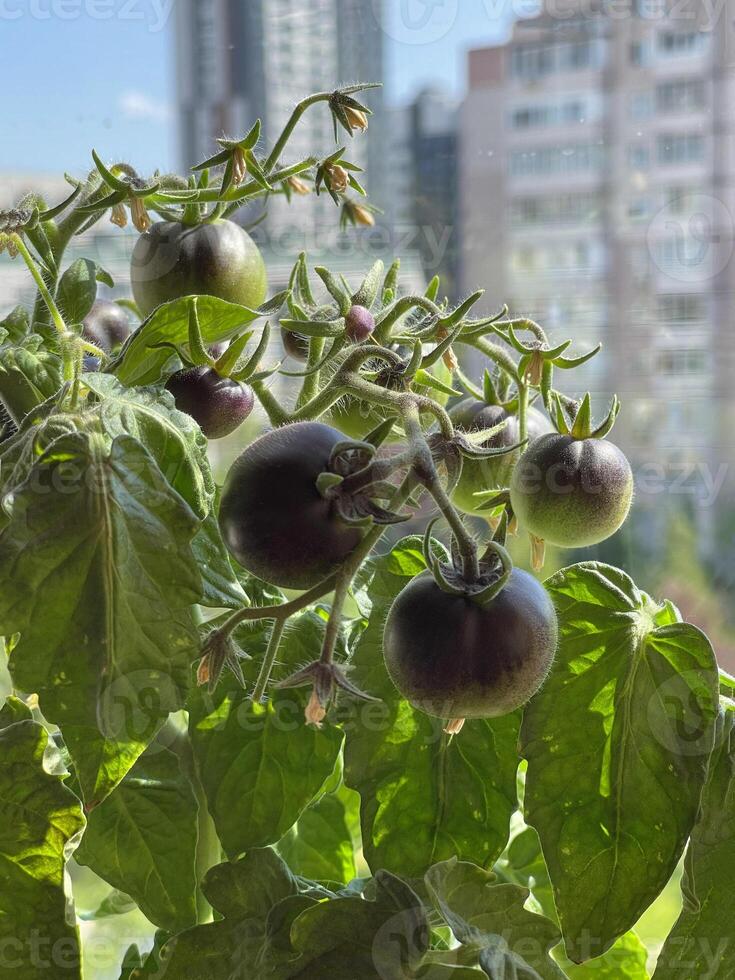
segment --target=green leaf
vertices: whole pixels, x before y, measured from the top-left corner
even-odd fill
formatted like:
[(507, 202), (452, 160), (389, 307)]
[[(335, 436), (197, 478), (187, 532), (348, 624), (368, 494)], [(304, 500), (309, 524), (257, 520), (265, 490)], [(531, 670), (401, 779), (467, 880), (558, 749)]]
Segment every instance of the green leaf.
[(488, 946), (481, 951), (479, 961), (486, 975), (492, 980), (506, 980), (507, 977), (511, 977), (515, 980), (543, 980), (543, 976), (535, 970), (518, 954), (512, 950), (502, 936), (490, 936), (488, 940)]
[(147, 976), (153, 980), (159, 980), (163, 975), (164, 968), (161, 962), (161, 949), (170, 936), (164, 930), (158, 930), (154, 938), (154, 944), (151, 950), (145, 955), (141, 954), (136, 944), (129, 947), (123, 960), (119, 980), (144, 980)]
[[(332, 774), (342, 745), (342, 732), (330, 724), (320, 730), (304, 724), (304, 710), (309, 691), (271, 689), (272, 697), (264, 704), (254, 704), (227, 670), (213, 695), (201, 687), (191, 695), (189, 708), (190, 734), (197, 764), (211, 814), (226, 853), (232, 858), (251, 848), (276, 842), (288, 831), (319, 792), (326, 779)], [(278, 676), (284, 677), (297, 666), (318, 657), (325, 622), (311, 612), (292, 620), (279, 649)], [(234, 637), (242, 649), (254, 658), (241, 664), (249, 686), (259, 670), (271, 625), (260, 622), (254, 627), (238, 630)]]
[(372, 608), (369, 624), (360, 639), (354, 658), (352, 681), (384, 703), (363, 706), (346, 727), (345, 782), (360, 793), (362, 833), (366, 859), (372, 868), (382, 867), (409, 877), (420, 877), (431, 863), (456, 855), (492, 865), (504, 848), (508, 837), (510, 815), (517, 806), (516, 789), (518, 714), (497, 719), (467, 721), (460, 735), (452, 738), (442, 732), (442, 722), (417, 711), (398, 696), (387, 674), (382, 655), (383, 626), (392, 600), (411, 578), (425, 568), (418, 536), (402, 540), (389, 554), (374, 560), (374, 574), (368, 593)]
[[(560, 952), (561, 946), (556, 952), (556, 956), (569, 980), (648, 980), (649, 976), (647, 968), (648, 950), (636, 933), (631, 931), (622, 936), (605, 954), (582, 965), (573, 964)], [(678, 974), (680, 980), (683, 974)]]
[(62, 383), (62, 364), (60, 356), (45, 348), (42, 338), (37, 334), (32, 334), (17, 342), (5, 342), (0, 347), (0, 398), (15, 422), (19, 425), (25, 416), (46, 400), (57, 393)]
[(198, 602), (205, 607), (238, 609), (247, 604), (248, 598), (235, 573), (219, 530), (216, 514), (219, 508), (216, 501), (207, 517), (203, 521), (192, 541), (192, 551), (202, 578), (202, 594)]
[(278, 843), (277, 850), (295, 873), (314, 880), (345, 883), (353, 879), (357, 874), (354, 857), (352, 836), (348, 827), (345, 803), (337, 793), (328, 793), (302, 813), (298, 821)]
[(541, 692), (526, 707), (521, 736), (523, 753), (528, 760), (524, 818), (538, 830), (552, 881), (567, 952), (573, 962), (601, 954), (630, 929), (669, 880), (695, 820), (713, 739), (716, 710), (717, 673), (714, 655), (706, 637), (691, 625), (671, 622), (673, 607), (657, 607), (623, 572), (592, 562), (564, 569), (546, 583), (560, 618), (560, 643), (555, 664)]
[(522, 831), (512, 838), (506, 850), (495, 866), (496, 873), (503, 879), (520, 885), (529, 889), (534, 910), (548, 917), (553, 921), (557, 920), (551, 883), (537, 833), (533, 827), (525, 827)]
[[(222, 918), (214, 923), (198, 926), (180, 934), (167, 943), (163, 952), (167, 976), (179, 980), (231, 980), (239, 976), (290, 976), (288, 972), (277, 974), (264, 970), (262, 962), (256, 967), (259, 957), (267, 956), (272, 934), (278, 930), (274, 923), (267, 931), (267, 920), (274, 910), (296, 900), (298, 913), (303, 909), (303, 902), (298, 899), (296, 882), (285, 864), (271, 849), (252, 849), (246, 856), (231, 864), (225, 863), (212, 868), (203, 879), (202, 890), (212, 906)], [(294, 957), (289, 943), (286, 956)]]
[(529, 894), (528, 889), (511, 883), (499, 883), (495, 875), (471, 863), (458, 861), (454, 858), (431, 867), (425, 876), (426, 886), (434, 905), (447, 922), (455, 936), (461, 943), (481, 950), (488, 946), (492, 949), (497, 945), (494, 937), (501, 937), (511, 954), (528, 964), (543, 980), (563, 980), (564, 974), (548, 953), (561, 940), (558, 928), (551, 920), (524, 909)]
[(169, 392), (151, 387), (126, 388), (111, 375), (89, 374), (84, 377), (84, 384), (101, 399), (98, 410), (104, 430), (111, 438), (124, 434), (130, 435), (144, 445), (173, 489), (184, 499), (201, 520), (209, 513), (214, 496), (214, 484), (207, 456), (207, 441), (193, 417), (176, 409), (173, 397)]
[(685, 873), (682, 881), (683, 909), (660, 953), (653, 980), (666, 980), (684, 977), (730, 977), (735, 975), (735, 931), (732, 912), (732, 891), (735, 878), (735, 709), (729, 705), (721, 711), (718, 721), (714, 751), (710, 763), (709, 773), (702, 797), (700, 815), (693, 829), (685, 861)]
[(18, 721), (33, 720), (33, 715), (31, 709), (25, 702), (14, 696), (8, 696), (0, 710), (0, 729), (4, 728)]
[(93, 921), (117, 916), (125, 914), (137, 908), (136, 902), (127, 894), (117, 889), (112, 889), (97, 907), (94, 911), (83, 913), (78, 911), (79, 918), (84, 921)]
[(224, 917), (252, 917), (265, 919), (273, 906), (297, 891), (296, 883), (287, 865), (271, 848), (253, 849), (244, 857), (233, 863), (223, 863), (211, 869), (205, 877), (202, 887), (204, 893), (214, 909)]
[(8, 339), (14, 343), (20, 342), (30, 331), (30, 317), (28, 312), (24, 306), (16, 306), (7, 315), (4, 319), (0, 320), (0, 330), (5, 331)]
[(0, 966), (0, 978), (45, 979), (54, 974), (81, 980), (79, 937), (72, 918), (68, 919), (67, 900), (64, 887), (64, 868), (77, 836), (85, 825), (79, 801), (63, 783), (61, 774), (51, 774), (47, 753), (50, 749), (48, 734), (42, 726), (30, 720), (21, 720), (0, 731), (0, 946), (4, 953)]
[(44, 717), (61, 727), (88, 805), (98, 801), (125, 773), (167, 714), (183, 706), (190, 681), (190, 665), (198, 649), (198, 637), (191, 618), (191, 605), (200, 595), (199, 575), (191, 555), (190, 542), (197, 521), (182, 499), (170, 489), (151, 456), (131, 436), (119, 436), (108, 449), (99, 437), (80, 432), (57, 439), (40, 458), (12, 498), (12, 519), (0, 536), (0, 632), (22, 634), (9, 664), (16, 688), (38, 694)]
[(112, 886), (128, 894), (152, 923), (171, 932), (177, 932), (196, 923), (196, 881), (195, 868), (197, 833), (197, 804), (192, 788), (180, 769), (178, 758), (170, 751), (156, 745), (141, 757), (112, 794), (89, 814), (87, 828), (76, 856), (78, 863), (89, 867)]
[[(121, 383), (127, 386), (152, 384), (160, 380), (165, 366), (172, 354), (171, 348), (158, 346), (164, 344), (179, 346), (188, 343), (190, 298), (184, 297), (157, 307), (130, 337), (114, 364), (114, 372)], [(203, 295), (197, 297), (197, 308), (203, 341), (207, 345), (232, 338), (241, 332), (243, 327), (257, 318), (258, 312), (214, 297)]]
[[(558, 923), (552, 889), (537, 833), (532, 827), (525, 827), (511, 842), (506, 852), (496, 866), (496, 870), (503, 879), (519, 883), (531, 890), (531, 897), (525, 905)], [(580, 980), (585, 977), (606, 979), (627, 978), (631, 980), (647, 980), (648, 974), (646, 968), (648, 953), (640, 938), (633, 932), (627, 932), (602, 956), (590, 961), (588, 965), (578, 966), (567, 959), (560, 945), (554, 951), (554, 957), (568, 977)]]
[(294, 965), (301, 968), (290, 975), (301, 980), (343, 980), (347, 978), (396, 977), (413, 977), (428, 950), (429, 928), (425, 911), (418, 897), (404, 881), (384, 871), (379, 871), (374, 878), (374, 897), (368, 900), (362, 897), (346, 897), (319, 903), (303, 911), (292, 924), (290, 936), (292, 945), (303, 957)]
[(94, 261), (84, 258), (79, 258), (70, 264), (60, 278), (56, 296), (57, 304), (67, 324), (80, 324), (88, 314), (96, 298), (98, 281), (111, 286), (115, 285), (109, 275)]

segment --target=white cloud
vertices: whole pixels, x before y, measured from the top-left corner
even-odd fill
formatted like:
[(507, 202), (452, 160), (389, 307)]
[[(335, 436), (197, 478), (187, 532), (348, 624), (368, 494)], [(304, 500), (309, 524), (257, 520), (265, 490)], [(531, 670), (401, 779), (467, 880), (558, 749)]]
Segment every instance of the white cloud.
[(132, 90), (122, 93), (118, 101), (118, 108), (126, 119), (153, 122), (160, 122), (167, 121), (171, 115), (170, 107), (165, 103), (155, 100), (143, 92)]

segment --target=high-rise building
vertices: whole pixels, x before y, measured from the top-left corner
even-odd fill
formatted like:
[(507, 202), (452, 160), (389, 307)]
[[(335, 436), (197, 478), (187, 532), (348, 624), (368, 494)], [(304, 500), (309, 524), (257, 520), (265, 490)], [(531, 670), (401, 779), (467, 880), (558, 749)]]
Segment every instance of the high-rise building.
[[(557, 338), (576, 336), (584, 347), (601, 339), (607, 350), (588, 366), (584, 383), (602, 397), (616, 390), (625, 402), (615, 436), (638, 463), (643, 494), (659, 509), (655, 493), (694, 493), (702, 503), (717, 493), (719, 503), (733, 495), (735, 456), (735, 400), (733, 396), (735, 297), (735, 0), (718, 6), (715, 22), (708, 22), (704, 3), (648, 0), (619, 4), (573, 0), (546, 0), (539, 16), (517, 22), (507, 44), (469, 52), (469, 91), (462, 110), (460, 167), (463, 287), (485, 286), (488, 310), (506, 300), (515, 314), (533, 316)], [(645, 480), (644, 463), (665, 469), (665, 478)], [(722, 490), (713, 492), (711, 483), (724, 479)]]
[(441, 89), (430, 87), (420, 91), (410, 103), (391, 109), (388, 114), (390, 168), (386, 176), (386, 224), (390, 227), (399, 252), (409, 248), (419, 252), (427, 280), (438, 274), (442, 283), (442, 294), (456, 300), (458, 291), (458, 265), (459, 253), (457, 147), (458, 125), (458, 101)]
[[(262, 120), (264, 145), (272, 144), (298, 101), (313, 92), (334, 90), (338, 85), (358, 81), (382, 81), (382, 31), (380, 25), (380, 4), (374, 0), (180, 0), (176, 5), (179, 110), (182, 164), (187, 167), (212, 154), (215, 137), (243, 135), (257, 117)], [(321, 225), (335, 226), (329, 198), (300, 200), (290, 209), (282, 199), (269, 200), (267, 229), (272, 242), (288, 232), (311, 236)], [(348, 157), (366, 169), (365, 183), (379, 202), (385, 152), (381, 129), (381, 89), (366, 92), (363, 99), (374, 111), (368, 137), (351, 139), (346, 132), (340, 134), (348, 148)], [(325, 156), (335, 148), (330, 110), (324, 105), (317, 105), (306, 112), (287, 147), (286, 158), (289, 163), (313, 154)], [(289, 239), (289, 248), (297, 244)]]

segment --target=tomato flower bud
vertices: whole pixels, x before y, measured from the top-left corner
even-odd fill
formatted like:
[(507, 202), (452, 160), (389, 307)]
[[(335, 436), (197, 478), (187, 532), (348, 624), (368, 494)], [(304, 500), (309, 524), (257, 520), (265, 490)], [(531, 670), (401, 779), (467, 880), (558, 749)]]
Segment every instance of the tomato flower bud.
[(142, 199), (138, 197), (131, 197), (130, 204), (130, 208), (133, 225), (141, 234), (150, 228), (152, 223), (148, 212)]
[(347, 189), (349, 181), (349, 176), (347, 170), (339, 164), (331, 164), (325, 168), (325, 177), (329, 189), (336, 193), (344, 193)]
[(118, 203), (111, 208), (110, 219), (111, 223), (121, 228), (125, 228), (128, 223), (128, 219), (124, 204)]
[(232, 180), (235, 185), (241, 185), (247, 174), (247, 163), (244, 150), (240, 146), (236, 146), (233, 151), (232, 164)]
[(306, 723), (314, 726), (320, 728), (326, 715), (326, 709), (322, 704), (315, 688), (313, 689), (308, 703), (305, 710), (305, 717)]
[(363, 133), (368, 130), (368, 122), (367, 115), (363, 111), (355, 109), (346, 105), (344, 108), (344, 112), (349, 124), (352, 129), (356, 129)]
[(308, 195), (311, 191), (311, 187), (305, 182), (296, 176), (291, 176), (286, 182), (290, 190), (297, 195)]

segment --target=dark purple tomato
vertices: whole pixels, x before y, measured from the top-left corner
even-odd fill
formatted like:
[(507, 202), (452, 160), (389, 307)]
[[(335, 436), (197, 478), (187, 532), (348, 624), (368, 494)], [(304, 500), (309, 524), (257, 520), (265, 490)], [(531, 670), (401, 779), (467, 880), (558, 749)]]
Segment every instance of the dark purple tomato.
[[(464, 513), (474, 514), (482, 503), (473, 494), (488, 490), (508, 488), (514, 467), (519, 457), (519, 451), (501, 457), (482, 459), (463, 459), (461, 477), (453, 493), (453, 501)], [(490, 405), (472, 398), (466, 398), (451, 409), (449, 414), (457, 430), (461, 432), (472, 432), (491, 428), (508, 418), (508, 426), (484, 444), (487, 448), (498, 448), (516, 445), (520, 439), (519, 421), (516, 415), (510, 415), (502, 406)], [(552, 429), (549, 420), (535, 408), (529, 407), (527, 417), (528, 438), (531, 442)]]
[(375, 330), (375, 320), (371, 312), (366, 308), (360, 305), (353, 305), (350, 310), (345, 320), (345, 331), (348, 338), (355, 343), (360, 343), (366, 340)]
[(127, 338), (131, 330), (130, 321), (126, 312), (118, 303), (106, 300), (98, 300), (93, 305), (83, 322), (83, 336), (99, 347), (108, 352), (122, 344)]
[(201, 366), (178, 371), (167, 380), (166, 389), (173, 394), (177, 408), (193, 417), (200, 426), (204, 435), (211, 439), (223, 438), (235, 431), (250, 414), (254, 405), (254, 393), (249, 386), (220, 375), (213, 369), (206, 366)]
[(387, 618), (383, 642), (385, 663), (392, 681), (402, 696), (418, 709), (428, 714), (446, 719), (485, 718), (507, 714), (527, 702), (538, 690), (547, 676), (556, 651), (558, 628), (554, 607), (543, 586), (529, 574), (516, 568), (512, 572), (504, 588), (484, 607), (468, 597), (452, 595), (442, 590), (429, 572), (422, 573), (410, 582), (395, 599)]
[(305, 362), (308, 358), (310, 345), (309, 338), (301, 334), (286, 330), (281, 327), (281, 336), (284, 350), (288, 355), (297, 360)]
[(225, 482), (220, 506), (219, 523), (223, 539), (234, 558), (252, 574), (276, 586), (295, 589), (308, 589), (335, 571), (361, 540), (362, 532), (342, 520), (335, 511), (334, 504), (321, 495), (315, 484), (319, 475), (327, 470), (332, 448), (346, 438), (342, 433), (322, 423), (304, 421), (270, 431), (251, 444), (234, 463)]
[(541, 437), (524, 452), (515, 469), (511, 483), (511, 504), (520, 525), (538, 538), (560, 547), (571, 548), (590, 546), (607, 539), (621, 527), (627, 516), (633, 499), (634, 481), (628, 460), (619, 448), (604, 439), (576, 439), (571, 436), (552, 433)]
[(229, 220), (219, 220), (210, 223), (194, 226), (168, 221), (154, 223), (136, 242), (131, 259), (131, 281), (135, 300), (143, 316), (147, 316), (160, 304), (190, 295), (207, 295), (252, 308), (258, 307), (265, 299), (267, 288), (266, 268), (259, 249), (244, 229)]

